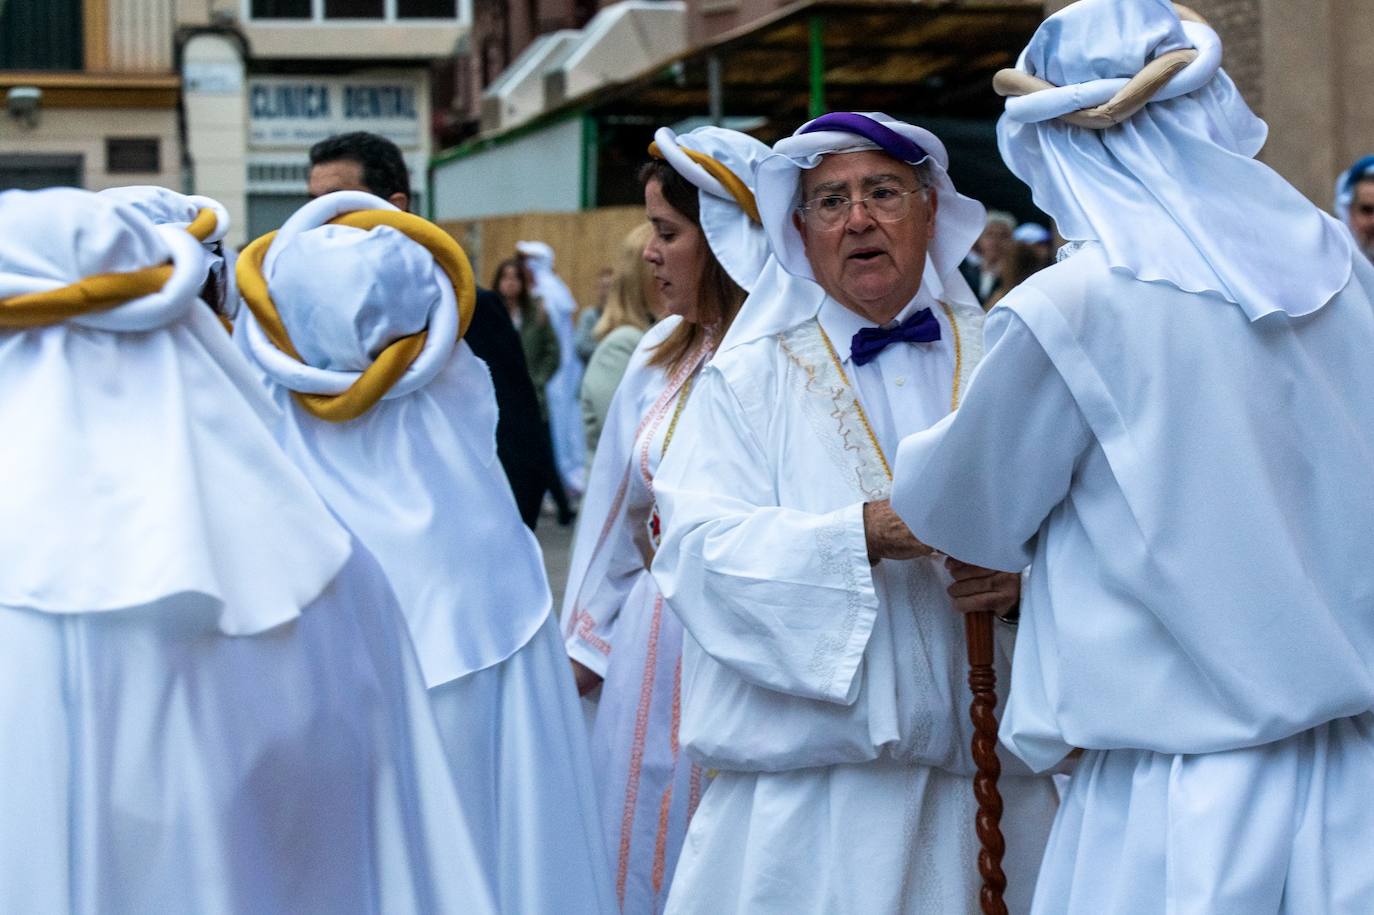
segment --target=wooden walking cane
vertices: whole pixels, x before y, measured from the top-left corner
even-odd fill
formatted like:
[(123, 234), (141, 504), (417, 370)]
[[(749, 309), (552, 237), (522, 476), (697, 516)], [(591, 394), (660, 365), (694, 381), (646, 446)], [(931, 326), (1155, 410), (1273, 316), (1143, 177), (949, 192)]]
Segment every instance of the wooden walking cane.
[(979, 899), (983, 915), (1009, 915), (1003, 896), (1007, 882), (1002, 866), (1005, 843), (1000, 824), (1004, 805), (997, 785), (1001, 768), (996, 750), (998, 726), (996, 715), (996, 673), (993, 666), (994, 656), (993, 613), (985, 611), (965, 614), (965, 622), (969, 669), (968, 681), (973, 697), (969, 713), (973, 725), (972, 754), (976, 767), (973, 787), (978, 806), (975, 824), (981, 848), (978, 863), (982, 884)]

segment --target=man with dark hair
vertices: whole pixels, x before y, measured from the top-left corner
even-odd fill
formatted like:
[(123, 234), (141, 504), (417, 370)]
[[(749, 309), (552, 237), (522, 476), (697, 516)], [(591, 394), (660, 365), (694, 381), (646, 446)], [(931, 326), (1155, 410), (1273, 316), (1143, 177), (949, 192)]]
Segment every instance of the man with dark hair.
[[(525, 524), (534, 530), (549, 479), (555, 475), (551, 444), (544, 430), (536, 396), (527, 370), (518, 334), (498, 296), (489, 290), (479, 289), (473, 319), (464, 338), (473, 352), (487, 364), (494, 383), (499, 414), (497, 430), (497, 451)], [(402, 210), (410, 209), (409, 174), (399, 147), (386, 137), (366, 132), (352, 132), (327, 138), (311, 147), (308, 186), (311, 198), (341, 190), (362, 190), (383, 198)]]
[(409, 210), (410, 192), (409, 171), (399, 148), (389, 139), (373, 133), (358, 131), (333, 136), (314, 144), (309, 153), (311, 166), (308, 179), (309, 194), (313, 198), (338, 190), (363, 189), (387, 200), (400, 209)]

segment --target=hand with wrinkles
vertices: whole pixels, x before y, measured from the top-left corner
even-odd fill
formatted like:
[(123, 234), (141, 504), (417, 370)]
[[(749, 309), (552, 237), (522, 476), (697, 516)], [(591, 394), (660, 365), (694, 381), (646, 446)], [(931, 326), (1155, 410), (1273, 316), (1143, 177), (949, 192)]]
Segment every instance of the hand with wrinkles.
[(882, 559), (906, 560), (928, 555), (934, 551), (918, 540), (891, 507), (888, 500), (864, 503), (863, 516), (867, 551), (870, 564), (875, 564)]
[(950, 557), (946, 559), (946, 568), (956, 581), (947, 589), (955, 604), (955, 609), (962, 613), (969, 613), (989, 611), (1004, 619), (1020, 603), (1021, 577), (1018, 573), (1009, 573), (971, 565)]

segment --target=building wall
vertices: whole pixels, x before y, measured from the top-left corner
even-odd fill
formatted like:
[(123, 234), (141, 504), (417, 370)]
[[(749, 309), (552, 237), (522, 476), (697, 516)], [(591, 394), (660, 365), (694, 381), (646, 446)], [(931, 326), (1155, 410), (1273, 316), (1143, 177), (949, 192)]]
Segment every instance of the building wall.
[(570, 117), (561, 122), (541, 128), (466, 156), (438, 164), (433, 168), (434, 216), (440, 220), (462, 220), (534, 212), (572, 212), (582, 208), (583, 125), (580, 117)]
[(471, 31), (462, 51), (457, 55), (458, 87), (452, 102), (452, 112), (455, 118), (475, 126), (481, 115), (481, 94), (538, 35), (563, 29), (580, 28), (602, 7), (615, 0), (472, 0), (474, 12)]
[[(176, 110), (179, 82), (172, 70), (173, 0), (82, 0), (79, 29), (74, 22), (64, 25), (64, 37), (70, 39), (72, 29), (77, 29), (83, 67), (75, 69), (0, 70), (0, 95), (17, 86), (36, 88), (43, 94), (35, 123), (28, 123), (0, 112), (0, 170), (23, 160), (79, 158), (82, 164), (80, 182), (90, 190), (127, 184), (155, 183), (176, 188), (181, 186), (181, 153)], [(156, 141), (158, 169), (111, 173), (106, 144), (108, 138), (135, 138)], [(26, 30), (39, 30), (50, 25), (41, 19), (26, 20)], [(36, 33), (26, 37), (41, 46), (47, 37)]]
[(687, 0), (688, 10), (688, 42), (690, 46), (697, 46), (726, 33), (748, 25), (789, 5), (789, 0)]
[[(11, 121), (0, 125), (0, 170), (8, 156), (47, 157), (79, 156), (82, 161), (83, 187), (92, 190), (131, 184), (159, 184), (178, 188), (180, 179), (179, 150), (174, 112), (134, 108), (73, 108), (42, 111), (38, 125), (32, 129), (19, 126)], [(110, 173), (106, 159), (106, 137), (157, 138), (161, 170), (152, 172)]]

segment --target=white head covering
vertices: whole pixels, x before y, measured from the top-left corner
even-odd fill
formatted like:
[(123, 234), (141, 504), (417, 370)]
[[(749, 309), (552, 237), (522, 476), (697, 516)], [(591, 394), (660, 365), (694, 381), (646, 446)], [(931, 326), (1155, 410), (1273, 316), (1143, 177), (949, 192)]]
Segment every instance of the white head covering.
[(1048, 229), (1038, 223), (1028, 222), (1020, 225), (1013, 231), (1013, 239), (1019, 243), (1032, 245), (1037, 244), (1047, 244), (1052, 240)]
[[(459, 320), (454, 290), (447, 278), (433, 279), (437, 267), (428, 253), (399, 232), (384, 226), (371, 230), (325, 224), (338, 215), (359, 210), (398, 210), (392, 204), (364, 191), (338, 191), (315, 199), (293, 214), (278, 232), (263, 260), (263, 275), (285, 326), (296, 329), (291, 338), (305, 361), (300, 362), (275, 347), (256, 320), (248, 321), (244, 329), (248, 353), (273, 382), (289, 390), (309, 394), (337, 395), (347, 390), (384, 346), (428, 326), (430, 330), (420, 355), (383, 399), (400, 398), (426, 385), (447, 366), (458, 343)], [(331, 274), (311, 266), (327, 262), (335, 265)], [(285, 256), (284, 269), (277, 279), (277, 261)]]
[(105, 189), (100, 194), (132, 207), (158, 226), (167, 225), (187, 230), (203, 209), (215, 213), (214, 225), (209, 234), (200, 241), (205, 253), (203, 281), (214, 273), (224, 301), (207, 303), (227, 317), (233, 318), (239, 303), (235, 280), (235, 250), (223, 242), (231, 226), (228, 210), (219, 202), (201, 195), (185, 195), (157, 185), (137, 185)]
[[(312, 201), (287, 220), (262, 261), (269, 292), (304, 365), (276, 349), (251, 313), (244, 313), (250, 354), (267, 375), (283, 413), (278, 433), (283, 445), (331, 507), (379, 559), (406, 614), (428, 687), (435, 686), (506, 659), (529, 640), (550, 611), (551, 599), (537, 542), (522, 522), (495, 450), (496, 401), (488, 369), (459, 338), (457, 302), (452, 282), (426, 247), (386, 225), (368, 230), (326, 223), (337, 215), (358, 210), (395, 210), (387, 201), (362, 192), (337, 192)], [(347, 388), (386, 345), (427, 328), (426, 345), (408, 372), (379, 403), (357, 418), (341, 423), (320, 420), (302, 408), (289, 392), (337, 393)]]
[(265, 425), (274, 413), (209, 309), (195, 305), (203, 268), (201, 246), (179, 227), (156, 228), (140, 213), (107, 197), (71, 189), (0, 193), (0, 299), (63, 287), (89, 276), (138, 271), (172, 261), (174, 272), (162, 290), (111, 309), (43, 327), (0, 331), (0, 425), (9, 444), (0, 453), (0, 605), (53, 613), (109, 612), (145, 608), (211, 611), (226, 634), (257, 633), (294, 618), (326, 589), (351, 554), (351, 539), (273, 442)]
[[(998, 125), (999, 147), (1010, 169), (1031, 187), (1037, 205), (1054, 218), (1069, 241), (1099, 241), (1111, 266), (1145, 281), (1164, 281), (1185, 291), (1210, 293), (1241, 307), (1252, 320), (1277, 311), (1303, 316), (1320, 308), (1348, 282), (1352, 252), (1345, 232), (1269, 168), (1253, 160), (1268, 131), (1249, 109), (1220, 65), (1221, 45), (1212, 29), (1197, 22), (1183, 23), (1167, 0), (1079, 0), (1044, 21), (1018, 60), (1018, 69), (1062, 88), (1011, 99)], [(1199, 54), (1138, 112), (1116, 126), (1100, 130), (1069, 125), (1056, 117), (1105, 102), (1148, 62), (1163, 53), (1195, 47)]]
[(685, 151), (689, 150), (713, 158), (742, 182), (750, 195), (754, 195), (756, 168), (772, 152), (767, 145), (744, 133), (714, 126), (703, 126), (679, 136), (667, 127), (660, 127), (654, 134), (655, 146), (666, 162), (681, 176), (698, 189), (700, 225), (713, 254), (736, 284), (748, 292), (752, 289), (769, 256), (768, 240), (761, 224), (748, 215), (727, 187)]
[[(817, 314), (825, 294), (816, 283), (800, 234), (791, 218), (800, 201), (802, 171), (816, 167), (826, 155), (882, 149), (875, 141), (843, 129), (814, 129), (817, 119), (803, 125), (791, 136), (775, 144), (772, 155), (758, 167), (757, 180), (760, 213), (778, 265), (763, 276), (732, 327), (721, 351), (781, 331)], [(958, 193), (948, 175), (948, 154), (942, 142), (930, 131), (876, 112), (857, 114), (918, 147), (926, 155), (907, 159), (912, 164), (925, 164), (939, 200), (934, 233), (930, 241), (922, 286), (938, 299), (977, 308), (977, 300), (957, 269), (984, 228), (985, 210), (980, 203)]]
[(1374, 179), (1374, 155), (1366, 155), (1355, 162), (1339, 176), (1336, 182), (1333, 212), (1342, 224), (1349, 225), (1350, 210), (1353, 200), (1355, 188), (1361, 180)]
[[(525, 258), (534, 280), (534, 287), (530, 292), (541, 297), (546, 308), (551, 310), (553, 317), (570, 316), (576, 311), (576, 301), (567, 285), (554, 269), (555, 253), (551, 246), (541, 241), (517, 241), (516, 251)], [(556, 320), (555, 326), (560, 326)]]

